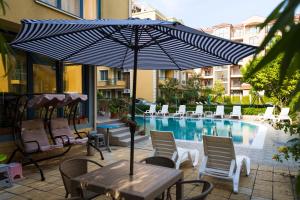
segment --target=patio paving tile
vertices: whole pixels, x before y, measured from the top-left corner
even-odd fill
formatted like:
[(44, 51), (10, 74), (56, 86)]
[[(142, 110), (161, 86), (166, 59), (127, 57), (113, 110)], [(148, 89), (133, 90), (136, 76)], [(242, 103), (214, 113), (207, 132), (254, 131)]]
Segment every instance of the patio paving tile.
[[(241, 175), (240, 179), (239, 192), (237, 195), (232, 192), (232, 181), (227, 181), (207, 176), (202, 179), (212, 182), (214, 186), (212, 193), (208, 196), (207, 200), (228, 200), (249, 199), (258, 200), (279, 199), (294, 199), (293, 194), (290, 173), (294, 173), (299, 172), (294, 168), (289, 168), (277, 166), (264, 165), (253, 163), (251, 166), (251, 172), (249, 176)], [(64, 157), (58, 160), (42, 162), (40, 167), (44, 170), (46, 178), (44, 182), (40, 181), (40, 175), (34, 166), (29, 166), (23, 167), (25, 178), (17, 181), (12, 188), (2, 189), (0, 187), (0, 200), (5, 199), (34, 199), (64, 199), (65, 191), (58, 167), (59, 161), (60, 161), (68, 157)], [(98, 154), (88, 158), (96, 161), (103, 165), (106, 165), (122, 159), (129, 159), (129, 148), (121, 147), (113, 147), (112, 153), (104, 152), (105, 160), (100, 160)], [(198, 173), (198, 166), (194, 168), (188, 164), (184, 164), (181, 168), (184, 173), (184, 177), (186, 180), (197, 179)], [(190, 185), (185, 185), (184, 190), (186, 197), (191, 197), (201, 192), (202, 186)], [(148, 150), (136, 149), (135, 158), (137, 162), (142, 159), (151, 155), (152, 152)], [(68, 154), (69, 158), (75, 155), (85, 157), (85, 148), (81, 148), (81, 150), (76, 152), (73, 151)], [(171, 194), (175, 200), (176, 191), (175, 187), (171, 187)], [(111, 198), (103, 195), (94, 199), (103, 200), (107, 200)]]
[(262, 190), (254, 189), (253, 192), (252, 196), (255, 197), (259, 197), (268, 199), (272, 199), (272, 191)]
[(230, 200), (250, 200), (250, 195), (240, 193), (238, 194), (232, 193), (230, 197)]

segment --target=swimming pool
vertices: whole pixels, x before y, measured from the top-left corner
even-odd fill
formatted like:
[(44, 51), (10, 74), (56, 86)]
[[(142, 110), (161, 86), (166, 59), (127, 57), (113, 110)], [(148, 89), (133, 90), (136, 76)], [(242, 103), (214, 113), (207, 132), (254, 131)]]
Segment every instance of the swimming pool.
[[(173, 131), (175, 139), (180, 140), (200, 142), (202, 141), (202, 134), (211, 135), (216, 132), (218, 136), (229, 136), (231, 130), (233, 140), (235, 144), (239, 145), (248, 146), (256, 148), (261, 148), (263, 147), (266, 130), (265, 127), (249, 123), (236, 120), (218, 119), (211, 119), (207, 118), (199, 119), (178, 118), (166, 117), (145, 117), (146, 134), (150, 134), (150, 130), (169, 131)], [(136, 116), (136, 120), (139, 126), (144, 127), (144, 117), (140, 116)]]

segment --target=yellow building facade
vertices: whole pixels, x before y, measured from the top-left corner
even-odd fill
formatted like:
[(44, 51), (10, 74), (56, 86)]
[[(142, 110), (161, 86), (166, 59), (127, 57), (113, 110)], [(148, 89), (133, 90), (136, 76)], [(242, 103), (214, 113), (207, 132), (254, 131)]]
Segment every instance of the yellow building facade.
[[(164, 84), (167, 79), (177, 79), (180, 84), (185, 84), (189, 73), (194, 72), (191, 70), (187, 71), (169, 70), (138, 70), (137, 77), (137, 89), (136, 94), (137, 98), (142, 98), (148, 101), (152, 102), (156, 102), (157, 98), (161, 95), (159, 89), (159, 84)], [(176, 21), (183, 23), (182, 21), (175, 18), (168, 18), (158, 10), (144, 3), (140, 3), (140, 1), (133, 1), (132, 10), (132, 17), (143, 19), (163, 20)]]

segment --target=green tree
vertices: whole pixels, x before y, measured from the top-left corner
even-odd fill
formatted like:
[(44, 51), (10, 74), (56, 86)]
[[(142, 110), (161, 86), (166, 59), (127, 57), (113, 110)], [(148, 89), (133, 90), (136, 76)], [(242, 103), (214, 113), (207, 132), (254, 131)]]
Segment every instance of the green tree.
[(213, 101), (217, 101), (221, 99), (224, 102), (223, 96), (225, 95), (225, 88), (223, 83), (221, 82), (223, 81), (217, 80), (216, 80), (212, 89), (212, 93), (214, 96), (214, 97)]
[(287, 105), (297, 92), (296, 90), (297, 83), (300, 77), (300, 73), (299, 70), (297, 71), (291, 76), (287, 79), (286, 77), (283, 81), (280, 81), (280, 67), (283, 60), (283, 56), (281, 55), (268, 63), (262, 69), (255, 73), (256, 74), (251, 73), (257, 66), (261, 61), (265, 57), (261, 56), (257, 57), (252, 61), (245, 66), (245, 70), (243, 70), (243, 81), (248, 83), (252, 86), (255, 91), (265, 91), (265, 95), (276, 100), (276, 104), (282, 107)]
[(179, 83), (180, 82), (176, 79), (167, 79), (164, 84), (159, 84), (159, 88), (167, 103), (172, 104), (176, 103), (176, 98), (177, 100), (180, 96), (181, 98), (181, 91)]
[(186, 85), (183, 88), (183, 98), (187, 100), (188, 103), (193, 103), (199, 99), (199, 95), (201, 88), (200, 81), (200, 77), (196, 73), (191, 76), (193, 77), (188, 78)]
[[(267, 28), (270, 22), (274, 22), (274, 23), (262, 43), (257, 50), (256, 57), (259, 57), (260, 53), (264, 51), (273, 40), (277, 38), (279, 32), (282, 36), (269, 50), (266, 54), (249, 72), (250, 74), (254, 74), (264, 68), (279, 56), (283, 57), (282, 58), (279, 69), (279, 84), (281, 84), (288, 79), (293, 78), (294, 74), (299, 70), (300, 56), (300, 23), (296, 22), (294, 18), (296, 11), (300, 4), (300, 0), (283, 0), (271, 13), (260, 27), (263, 28)], [(300, 105), (300, 95), (298, 92), (293, 98), (290, 103), (290, 104), (294, 110), (299, 109)], [(293, 90), (300, 91), (300, 80), (298, 80), (296, 88)]]

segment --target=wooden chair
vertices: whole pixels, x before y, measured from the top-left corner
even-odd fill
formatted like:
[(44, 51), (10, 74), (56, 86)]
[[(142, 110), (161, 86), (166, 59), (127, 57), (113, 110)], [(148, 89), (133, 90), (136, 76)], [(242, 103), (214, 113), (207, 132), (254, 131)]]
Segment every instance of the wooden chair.
[(81, 158), (75, 158), (71, 159), (68, 159), (63, 161), (59, 166), (59, 170), (61, 174), (66, 192), (65, 198), (67, 198), (71, 193), (72, 197), (84, 196), (81, 198), (86, 199), (90, 199), (102, 194), (103, 193), (97, 193), (86, 191), (82, 191), (80, 186), (78, 185), (74, 185), (71, 183), (71, 179), (87, 173), (88, 173), (88, 169), (89, 163), (92, 164), (96, 165), (98, 167), (103, 167), (100, 164), (92, 160)]
[(196, 185), (203, 184), (202, 191), (199, 191), (199, 194), (195, 196), (186, 198), (183, 200), (205, 200), (208, 195), (213, 189), (213, 184), (207, 181), (201, 180), (186, 180), (188, 181), (183, 181), (179, 183), (183, 185), (190, 184)]
[[(176, 166), (174, 161), (168, 158), (159, 156), (152, 156), (154, 157), (149, 157), (145, 158), (139, 162), (142, 162), (140, 163), (146, 162), (144, 163), (149, 164), (159, 166), (170, 168), (175, 168)], [(171, 199), (171, 195), (170, 190), (172, 188), (168, 188), (167, 193), (167, 199)], [(164, 199), (165, 193), (165, 191), (162, 195), (162, 199)]]

